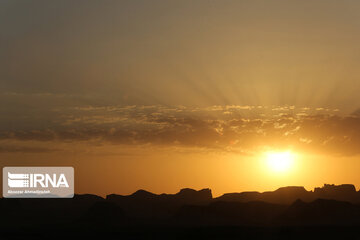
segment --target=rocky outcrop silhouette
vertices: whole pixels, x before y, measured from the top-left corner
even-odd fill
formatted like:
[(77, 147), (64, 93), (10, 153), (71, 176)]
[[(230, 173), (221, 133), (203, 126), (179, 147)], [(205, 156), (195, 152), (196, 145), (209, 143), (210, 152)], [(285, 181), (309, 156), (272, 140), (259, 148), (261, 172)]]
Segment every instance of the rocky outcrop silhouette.
[(66, 226), (92, 226), (96, 228), (100, 226), (105, 228), (109, 226), (137, 226), (152, 225), (181, 226), (188, 225), (197, 226), (202, 225), (233, 226), (277, 226), (292, 225), (296, 226), (309, 225), (333, 225), (360, 226), (360, 207), (359, 194), (353, 185), (347, 184), (343, 185), (328, 185), (309, 191), (302, 187), (283, 187), (271, 192), (249, 192), (225, 194), (213, 199), (210, 189), (195, 190), (187, 188), (181, 190), (175, 194), (156, 194), (143, 190), (139, 190), (127, 196), (112, 194), (104, 198), (89, 194), (76, 195), (71, 199), (0, 199), (1, 220), (0, 227), (4, 228), (13, 226), (32, 227), (47, 224)]
[(348, 202), (324, 199), (319, 199), (309, 202), (305, 202), (301, 200), (297, 200), (289, 206), (285, 205), (262, 202), (226, 202), (218, 201), (205, 206), (183, 206), (176, 214), (175, 219), (183, 224), (194, 225), (225, 225), (256, 226), (316, 226), (320, 225), (325, 226), (349, 226), (360, 225), (360, 205), (356, 205)]
[(268, 225), (279, 215), (285, 210), (287, 206), (283, 205), (256, 201), (243, 203), (244, 202), (229, 202), (217, 201), (205, 206), (186, 205), (179, 209), (175, 216), (175, 219), (183, 224), (190, 225), (262, 225)]
[(310, 225), (349, 225), (360, 224), (360, 205), (355, 205), (348, 202), (344, 202), (340, 201), (325, 199), (317, 199), (317, 200), (307, 203), (300, 200), (297, 200), (284, 211), (279, 218), (281, 224), (285, 224), (289, 225), (293, 224)]
[(307, 201), (312, 199), (311, 192), (306, 191), (304, 187), (290, 186), (292, 187), (283, 187), (276, 190), (276, 191), (260, 193), (258, 192), (253, 192), (231, 193), (227, 193), (215, 199), (221, 201), (249, 202), (250, 201), (260, 201), (272, 203), (283, 204), (290, 204), (298, 199), (302, 199)]
[(188, 188), (183, 188), (178, 193), (174, 194), (163, 194), (157, 195), (144, 190), (139, 190), (130, 195), (119, 195), (113, 194), (105, 196), (107, 200), (112, 201), (119, 202), (127, 200), (136, 201), (172, 201), (182, 203), (193, 203), (206, 202), (212, 200), (212, 194), (210, 189), (203, 189), (198, 191)]
[(137, 218), (145, 218), (143, 219), (153, 218), (157, 219), (162, 218), (169, 217), (175, 213), (180, 206), (187, 204), (197, 205), (198, 204), (208, 204), (212, 199), (211, 189), (204, 189), (197, 191), (192, 189), (186, 188), (175, 194), (161, 194), (159, 195), (148, 192), (144, 190), (139, 190), (132, 194), (127, 196), (112, 194), (107, 196), (106, 199), (107, 201), (115, 203), (119, 206), (124, 209), (127, 214), (133, 216)]
[(323, 199), (329, 199), (341, 201), (345, 201), (358, 204), (360, 201), (360, 192), (357, 192), (354, 185), (349, 184), (335, 185), (325, 184), (323, 187), (315, 188), (314, 191), (308, 191), (303, 187), (295, 186), (283, 187), (278, 189), (274, 191), (264, 192), (263, 193), (255, 192), (229, 193), (223, 195), (215, 199), (221, 201), (223, 201), (249, 202), (250, 201), (262, 201), (271, 203), (284, 204), (290, 204), (299, 199), (300, 199), (306, 202), (313, 201), (320, 198)]
[(315, 188), (313, 194), (315, 199), (319, 198), (326, 199), (330, 199), (342, 201), (346, 201), (356, 203), (360, 203), (360, 192), (357, 192), (355, 186), (351, 184), (334, 185), (332, 184), (324, 184), (324, 186), (320, 188)]
[(104, 201), (100, 201), (95, 203), (81, 216), (80, 222), (81, 221), (87, 223), (107, 225), (110, 224), (127, 224), (132, 222), (132, 219), (128, 217), (120, 207), (116, 204), (111, 202)]

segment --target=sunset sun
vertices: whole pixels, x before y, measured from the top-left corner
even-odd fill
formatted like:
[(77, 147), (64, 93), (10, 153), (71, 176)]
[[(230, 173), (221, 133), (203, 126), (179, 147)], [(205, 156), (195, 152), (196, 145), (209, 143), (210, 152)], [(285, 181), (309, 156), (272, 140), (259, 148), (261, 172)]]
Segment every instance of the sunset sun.
[(284, 151), (286, 152), (266, 152), (265, 157), (267, 164), (268, 169), (274, 172), (285, 172), (289, 171), (292, 167), (294, 162), (295, 156), (292, 152), (288, 151)]

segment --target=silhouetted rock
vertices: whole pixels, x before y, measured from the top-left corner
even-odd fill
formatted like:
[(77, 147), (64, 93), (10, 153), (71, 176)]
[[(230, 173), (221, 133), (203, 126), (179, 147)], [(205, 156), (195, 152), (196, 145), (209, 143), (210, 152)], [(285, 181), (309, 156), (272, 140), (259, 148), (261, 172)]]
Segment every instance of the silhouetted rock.
[(245, 203), (237, 202), (229, 202), (217, 201), (209, 205), (203, 206), (188, 205), (181, 207), (175, 216), (176, 220), (184, 224), (197, 225), (246, 225), (268, 225), (272, 223), (272, 220), (276, 218), (287, 207), (284, 205), (274, 204), (262, 202), (249, 202)]
[(145, 201), (169, 201), (167, 200), (189, 203), (208, 201), (212, 200), (212, 195), (210, 189), (203, 189), (198, 191), (188, 188), (184, 188), (186, 189), (181, 189), (178, 193), (174, 194), (162, 194), (158, 195), (144, 190), (139, 190), (130, 195), (125, 196), (121, 195), (111, 194), (112, 195), (107, 195), (106, 199), (110, 201), (119, 201), (127, 199)]
[[(130, 197), (134, 199), (147, 200), (151, 200), (156, 198), (157, 196), (157, 195), (152, 193), (145, 190), (141, 190), (143, 189), (139, 190), (130, 195)], [(110, 196), (112, 196), (111, 194)], [(108, 197), (107, 198), (108, 200)]]
[(138, 218), (147, 219), (151, 218), (158, 219), (163, 219), (169, 217), (176, 212), (179, 207), (185, 204), (208, 204), (212, 199), (211, 189), (203, 189), (198, 191), (191, 189), (181, 189), (179, 193), (173, 194), (161, 194), (159, 195), (148, 192), (144, 190), (139, 190), (132, 194), (127, 196), (112, 194), (107, 196), (105, 200), (118, 204), (128, 215), (137, 217)]
[(17, 223), (19, 216), (23, 215), (24, 211), (23, 206), (22, 207), (20, 200), (22, 199), (11, 199), (1, 198), (0, 201), (0, 210), (1, 214), (0, 221), (1, 226), (15, 224)]
[(188, 188), (184, 188), (186, 189), (181, 189), (180, 192), (174, 195), (174, 198), (181, 202), (190, 204), (193, 203), (206, 202), (212, 200), (212, 194), (210, 189), (203, 189), (198, 191)]
[(80, 220), (83, 221), (91, 223), (100, 224), (117, 224), (122, 223), (120, 224), (128, 223), (129, 219), (124, 212), (117, 204), (111, 202), (99, 201), (101, 202), (97, 202), (90, 207), (83, 215)]
[(311, 192), (306, 191), (304, 187), (294, 186), (290, 186), (288, 187), (284, 187), (280, 188), (273, 192), (264, 192), (263, 194), (262, 201), (274, 203), (285, 204), (290, 204), (297, 200), (297, 199), (301, 199), (305, 201), (309, 201), (312, 200), (311, 193)]
[(337, 225), (356, 224), (360, 224), (360, 208), (358, 205), (354, 205), (348, 202), (344, 202), (340, 201), (324, 199), (318, 199), (314, 201), (309, 203), (298, 200), (286, 209), (280, 218), (282, 224), (290, 224), (313, 225)]
[(241, 193), (227, 193), (215, 199), (221, 201), (228, 201), (245, 202), (256, 201), (260, 201), (261, 199), (262, 194), (258, 192), (243, 192)]
[[(291, 225), (300, 226), (309, 225), (313, 226), (324, 225), (348, 226), (360, 225), (360, 206), (356, 204), (359, 194), (353, 185), (326, 185), (313, 191), (307, 191), (302, 187), (284, 187), (272, 192), (250, 192), (226, 194), (217, 198), (212, 198), (211, 189), (204, 189), (197, 191), (189, 188), (181, 189), (177, 194), (156, 194), (143, 190), (139, 190), (132, 194), (126, 196), (111, 194), (105, 199), (99, 196), (88, 194), (76, 195), (71, 199), (1, 199), (0, 203), (1, 217), (1, 227), (5, 228), (15, 225), (19, 227), (38, 228), (46, 224), (52, 224), (52, 226), (91, 226), (95, 228), (119, 227), (138, 226), (142, 225), (167, 226), (181, 226), (188, 225), (192, 226), (205, 225), (228, 226), (286, 226)], [(317, 199), (318, 196), (323, 196), (329, 199)], [(344, 199), (349, 202), (335, 200), (333, 199)]]
[(315, 188), (314, 191), (314, 197), (315, 199), (320, 198), (327, 199), (331, 199), (335, 200), (352, 202), (359, 203), (360, 201), (359, 196), (357, 193), (354, 185), (350, 184), (335, 185), (331, 184), (324, 184), (324, 186), (320, 188)]
[(280, 188), (275, 191), (271, 192), (266, 192), (262, 193), (254, 192), (232, 193), (225, 194), (215, 199), (217, 200), (226, 201), (248, 202), (251, 201), (262, 201), (271, 203), (284, 204), (289, 204), (293, 203), (297, 199), (301, 199), (307, 201), (312, 201), (311, 192), (306, 191), (304, 187), (292, 186), (284, 187)]
[(89, 202), (94, 203), (94, 202), (103, 200), (105, 199), (101, 197), (93, 194), (75, 194), (73, 198), (74, 201)]
[(215, 200), (224, 201), (248, 202), (251, 201), (262, 201), (271, 203), (286, 204), (290, 204), (299, 199), (307, 202), (315, 200), (319, 198), (326, 199), (330, 199), (355, 203), (360, 203), (360, 192), (356, 192), (355, 186), (350, 184), (336, 185), (330, 185), (326, 184), (321, 188), (315, 188), (314, 192), (308, 191), (303, 187), (295, 186), (283, 187), (276, 190), (262, 193), (256, 192), (230, 193), (225, 194), (215, 199)]

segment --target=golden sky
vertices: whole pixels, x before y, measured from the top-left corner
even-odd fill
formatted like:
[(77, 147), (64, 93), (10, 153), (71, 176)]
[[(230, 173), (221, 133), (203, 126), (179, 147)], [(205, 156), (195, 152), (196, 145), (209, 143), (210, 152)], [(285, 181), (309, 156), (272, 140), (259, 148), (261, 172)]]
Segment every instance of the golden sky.
[[(359, 67), (360, 55), (360, 2), (353, 0), (282, 1), (278, 0), (214, 1), (9, 1), (0, 2), (0, 160), (1, 166), (52, 165), (74, 166), (76, 178), (75, 184), (77, 193), (94, 193), (103, 195), (111, 193), (129, 194), (141, 188), (158, 193), (167, 192), (173, 193), (184, 187), (199, 188), (210, 187), (215, 195), (227, 192), (251, 190), (265, 191), (288, 185), (301, 185), (309, 189), (327, 183), (351, 183), (360, 186), (358, 174), (360, 155)], [(291, 152), (295, 157), (292, 166), (285, 172), (274, 172), (266, 164), (267, 152)]]

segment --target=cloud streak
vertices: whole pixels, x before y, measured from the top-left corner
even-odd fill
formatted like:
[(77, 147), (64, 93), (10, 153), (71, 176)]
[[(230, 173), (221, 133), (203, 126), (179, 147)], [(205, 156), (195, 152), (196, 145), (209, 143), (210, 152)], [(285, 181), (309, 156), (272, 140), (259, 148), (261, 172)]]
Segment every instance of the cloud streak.
[[(235, 105), (223, 106), (213, 106), (205, 108), (194, 108), (182, 106), (172, 107), (155, 105), (147, 106), (133, 106), (102, 106), (70, 107), (53, 111), (53, 121), (37, 129), (25, 130), (10, 129), (0, 132), (0, 139), (5, 140), (52, 142), (58, 142), (97, 141), (101, 144), (142, 145), (195, 147), (228, 151), (239, 151), (250, 154), (263, 147), (279, 148), (295, 147), (310, 151), (341, 155), (355, 155), (360, 153), (358, 146), (360, 142), (360, 116), (336, 116), (337, 110), (320, 108), (314, 109), (289, 106), (264, 107), (260, 106), (239, 106)], [(6, 145), (0, 152), (26, 151), (30, 152), (37, 149), (6, 148)]]

